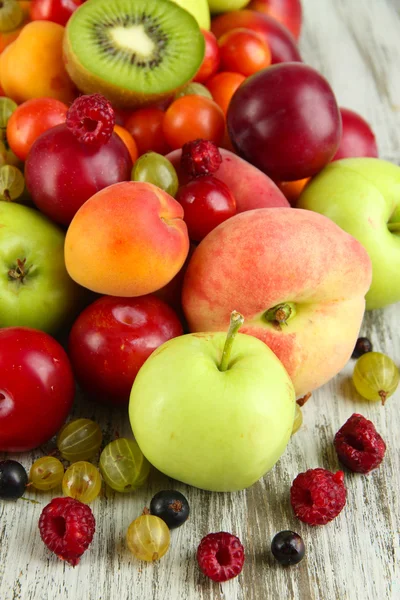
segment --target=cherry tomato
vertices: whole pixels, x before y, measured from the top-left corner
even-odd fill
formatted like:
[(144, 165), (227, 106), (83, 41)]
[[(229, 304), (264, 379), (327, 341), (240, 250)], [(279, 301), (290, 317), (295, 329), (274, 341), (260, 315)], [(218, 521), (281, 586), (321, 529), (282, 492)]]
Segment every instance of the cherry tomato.
[(292, 206), (295, 207), (298, 199), (302, 192), (305, 187), (311, 178), (310, 177), (299, 180), (292, 181), (286, 182), (276, 182), (277, 185)]
[(211, 77), (218, 70), (220, 62), (220, 52), (217, 39), (213, 33), (206, 30), (201, 30), (205, 40), (205, 55), (201, 66), (194, 79), (194, 81), (202, 83)]
[(83, 2), (83, 0), (31, 0), (30, 16), (32, 20), (45, 20), (52, 21), (61, 25), (65, 26), (71, 15)]
[(211, 176), (205, 176), (193, 180), (180, 188), (175, 199), (184, 207), (184, 219), (188, 228), (189, 237), (192, 241), (199, 242), (211, 231), (221, 223), (236, 214), (236, 202), (234, 197), (227, 185), (215, 177)]
[(207, 81), (206, 86), (211, 93), (215, 102), (220, 106), (224, 113), (226, 115), (232, 96), (241, 84), (245, 81), (245, 77), (241, 74), (232, 72), (223, 71), (215, 75), (209, 80)]
[(203, 96), (188, 95), (175, 100), (170, 106), (166, 112), (163, 122), (163, 129), (165, 138), (170, 146), (174, 149), (181, 148), (185, 143), (198, 138), (210, 140), (219, 145), (223, 138), (225, 129), (225, 120), (224, 115), (220, 107), (212, 100)]
[(261, 35), (256, 32), (249, 29), (242, 28), (238, 28), (227, 32), (218, 41), (220, 49), (221, 61), (221, 68), (226, 71), (231, 71), (241, 73), (242, 75), (249, 76), (264, 68), (268, 67), (271, 63), (271, 51)]
[(25, 162), (29, 151), (35, 141), (42, 133), (55, 126), (65, 122), (68, 109), (67, 105), (56, 99), (50, 98), (34, 98), (23, 103), (14, 111), (9, 120), (7, 126), (7, 140), (10, 147), (16, 156)]
[(18, 452), (27, 451), (42, 445), (55, 435), (63, 424), (73, 404), (75, 388), (71, 365), (65, 352), (59, 343), (47, 334), (41, 331), (24, 327), (0, 328), (0, 370), (1, 374), (0, 391), (0, 452)]
[(170, 149), (164, 137), (162, 124), (165, 115), (164, 111), (158, 108), (143, 108), (131, 113), (125, 121), (124, 126), (133, 137), (138, 148), (139, 156), (149, 151), (153, 151), (160, 154), (164, 154), (168, 153)]
[(122, 140), (126, 146), (132, 159), (132, 164), (136, 161), (139, 155), (137, 145), (134, 139), (130, 133), (123, 127), (119, 125), (114, 125), (114, 131)]

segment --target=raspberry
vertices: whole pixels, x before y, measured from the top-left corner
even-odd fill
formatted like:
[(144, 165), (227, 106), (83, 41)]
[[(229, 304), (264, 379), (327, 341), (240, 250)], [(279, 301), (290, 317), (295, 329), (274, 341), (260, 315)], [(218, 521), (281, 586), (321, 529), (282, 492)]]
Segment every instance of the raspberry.
[(180, 163), (183, 170), (188, 174), (194, 177), (213, 174), (218, 170), (222, 160), (221, 154), (216, 144), (211, 141), (200, 139), (198, 139), (184, 144), (182, 148), (181, 162)]
[(231, 579), (239, 575), (242, 570), (245, 558), (243, 545), (237, 537), (229, 533), (223, 532), (209, 534), (202, 539), (197, 550), (197, 560), (202, 573), (214, 581), (221, 582)]
[(111, 105), (105, 97), (100, 94), (95, 94), (91, 95), (84, 95), (77, 98), (68, 110), (66, 118), (66, 125), (79, 141), (90, 146), (99, 147), (107, 143), (112, 135), (115, 124), (115, 114)]
[(39, 521), (39, 528), (41, 537), (46, 546), (61, 559), (66, 561), (73, 566), (77, 565), (82, 555), (91, 543), (95, 530), (95, 520), (91, 509), (86, 505), (70, 497), (54, 498), (42, 511)]
[(378, 467), (381, 463), (384, 457), (386, 449), (386, 444), (380, 435), (376, 430), (374, 424), (361, 415), (354, 413), (339, 430), (336, 434), (334, 440), (334, 444), (339, 460), (352, 471), (365, 474)]
[(346, 501), (346, 489), (344, 485), (344, 474), (341, 470), (334, 474), (327, 470), (320, 468), (315, 468), (299, 474), (293, 481), (290, 492), (290, 498), (292, 507), (296, 516), (302, 521), (311, 525), (323, 525), (334, 519), (341, 511), (345, 505)]

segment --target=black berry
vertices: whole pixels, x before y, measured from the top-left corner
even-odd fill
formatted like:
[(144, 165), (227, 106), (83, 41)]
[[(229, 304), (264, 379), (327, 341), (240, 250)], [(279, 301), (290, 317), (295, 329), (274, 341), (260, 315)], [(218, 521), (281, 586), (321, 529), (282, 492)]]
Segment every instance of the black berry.
[(164, 490), (157, 493), (152, 499), (150, 505), (150, 513), (162, 519), (167, 525), (171, 529), (179, 527), (188, 519), (190, 510), (188, 502), (184, 495), (177, 491), (173, 490)]
[(364, 354), (370, 352), (372, 352), (373, 348), (371, 341), (367, 338), (365, 337), (362, 337), (358, 338), (354, 349), (351, 357), (356, 359), (358, 358)]
[(276, 534), (271, 543), (271, 550), (274, 556), (279, 563), (284, 566), (298, 564), (303, 558), (305, 554), (305, 546), (301, 537), (297, 533), (287, 530)]
[(26, 470), (19, 462), (12, 460), (6, 460), (4, 461), (0, 461), (0, 499), (4, 499), (15, 500), (19, 498), (24, 494), (26, 486), (28, 482), (28, 476)]

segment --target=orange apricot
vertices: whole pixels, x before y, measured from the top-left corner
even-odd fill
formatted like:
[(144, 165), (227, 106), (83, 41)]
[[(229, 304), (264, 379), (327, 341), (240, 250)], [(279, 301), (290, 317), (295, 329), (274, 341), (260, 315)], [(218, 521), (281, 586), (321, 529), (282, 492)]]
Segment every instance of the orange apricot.
[(186, 225), (183, 219), (183, 208), (177, 201), (164, 191), (149, 183), (141, 182), (122, 182), (110, 186), (95, 194), (78, 210), (71, 223), (67, 232), (65, 244), (65, 260), (67, 271), (74, 280), (86, 288), (102, 294), (127, 297), (133, 297), (155, 292), (172, 280), (184, 264), (189, 248), (189, 239)]
[(114, 132), (121, 138), (128, 150), (132, 160), (132, 163), (135, 163), (139, 155), (138, 149), (135, 140), (131, 134), (123, 127), (119, 125), (115, 125)]
[(16, 40), (6, 48), (0, 56), (0, 73), (1, 85), (7, 96), (20, 103), (33, 98), (44, 97), (56, 98), (67, 104), (73, 101), (76, 95), (76, 90), (65, 69), (62, 56), (62, 46), (64, 31), (64, 27), (49, 21), (33, 21), (24, 27)]

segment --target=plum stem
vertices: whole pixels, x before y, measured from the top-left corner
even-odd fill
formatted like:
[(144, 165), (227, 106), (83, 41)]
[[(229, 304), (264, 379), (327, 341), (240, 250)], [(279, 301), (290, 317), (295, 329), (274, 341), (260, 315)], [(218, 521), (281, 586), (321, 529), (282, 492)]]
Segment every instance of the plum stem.
[(295, 306), (293, 303), (288, 302), (279, 304), (265, 312), (264, 315), (265, 320), (279, 325), (283, 324), (287, 325), (287, 321), (295, 316), (296, 313)]
[(230, 319), (230, 324), (223, 350), (221, 361), (219, 368), (220, 371), (223, 372), (227, 370), (229, 364), (233, 342), (238, 331), (244, 321), (244, 318), (238, 311), (234, 310), (231, 314)]

